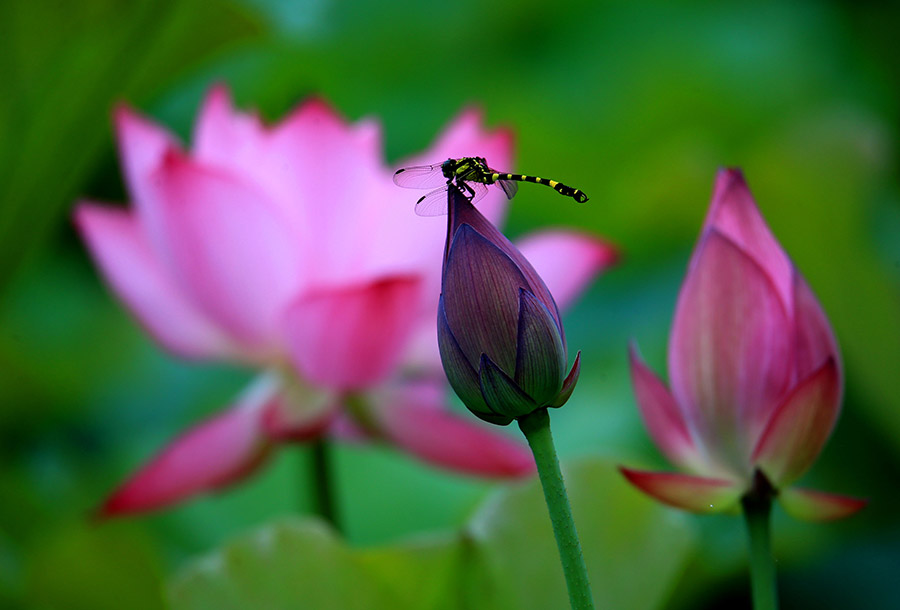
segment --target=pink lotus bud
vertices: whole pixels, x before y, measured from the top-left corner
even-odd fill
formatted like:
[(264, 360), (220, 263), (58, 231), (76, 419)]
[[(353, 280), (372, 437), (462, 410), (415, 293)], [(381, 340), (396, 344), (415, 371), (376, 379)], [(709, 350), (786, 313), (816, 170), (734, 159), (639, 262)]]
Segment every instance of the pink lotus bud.
[(829, 436), (839, 414), (843, 381), (838, 347), (826, 317), (812, 291), (773, 236), (759, 212), (740, 171), (733, 168), (719, 172), (710, 209), (678, 298), (669, 345), (669, 389), (646, 367), (633, 348), (631, 355), (632, 380), (641, 414), (657, 446), (674, 463), (692, 474), (652, 473), (623, 469), (630, 482), (664, 502), (695, 511), (714, 511), (728, 508), (749, 490), (758, 471), (774, 489), (780, 490), (786, 509), (806, 518), (833, 518), (849, 515), (865, 505), (861, 500), (798, 490), (785, 490), (810, 468)]

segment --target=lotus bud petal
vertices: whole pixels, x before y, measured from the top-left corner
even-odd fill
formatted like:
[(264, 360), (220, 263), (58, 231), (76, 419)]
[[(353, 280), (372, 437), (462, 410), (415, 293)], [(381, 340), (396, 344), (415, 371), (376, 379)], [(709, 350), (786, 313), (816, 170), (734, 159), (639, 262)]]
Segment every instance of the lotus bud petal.
[(469, 409), (480, 418), (493, 423), (505, 425), (540, 408), (563, 405), (571, 393), (578, 375), (578, 360), (567, 378), (567, 356), (564, 335), (556, 303), (540, 276), (515, 246), (481, 215), (461, 192), (451, 186), (448, 193), (450, 211), (442, 277), (442, 293), (438, 310), (438, 336), (442, 362), (451, 385)]

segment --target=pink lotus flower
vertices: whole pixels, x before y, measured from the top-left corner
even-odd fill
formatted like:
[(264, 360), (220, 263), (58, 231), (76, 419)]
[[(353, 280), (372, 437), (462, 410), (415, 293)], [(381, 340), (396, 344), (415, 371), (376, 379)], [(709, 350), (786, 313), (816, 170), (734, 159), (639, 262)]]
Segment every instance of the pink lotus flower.
[[(135, 205), (131, 211), (82, 201), (76, 209), (75, 220), (96, 262), (112, 288), (162, 347), (183, 358), (240, 362), (261, 374), (231, 407), (183, 434), (144, 466), (105, 503), (105, 514), (153, 510), (235, 482), (258, 468), (278, 444), (326, 435), (389, 442), (432, 464), (482, 476), (511, 477), (532, 473), (533, 463), (526, 447), (447, 410), (434, 326), (445, 224), (416, 217), (404, 193), (396, 189), (382, 160), (380, 127), (369, 119), (350, 126), (321, 100), (308, 101), (275, 126), (265, 126), (256, 115), (236, 112), (225, 87), (212, 89), (202, 108), (189, 153), (167, 131), (124, 107), (116, 110), (115, 121), (126, 179)], [(535, 234), (520, 245), (564, 304), (613, 258), (613, 249), (593, 238), (566, 232)], [(512, 148), (509, 132), (483, 130), (478, 112), (466, 110), (446, 130), (430, 150), (410, 164), (478, 153), (507, 168)], [(481, 204), (482, 211), (497, 221), (505, 208), (502, 196), (492, 196)], [(344, 409), (349, 396), (355, 407)]]
[(789, 260), (765, 223), (739, 170), (722, 170), (718, 176), (711, 206), (679, 296), (669, 343), (669, 389), (641, 361), (634, 348), (631, 352), (631, 373), (640, 412), (654, 441), (668, 459), (691, 474), (646, 472), (623, 468), (624, 475), (637, 487), (663, 502), (692, 511), (709, 512), (730, 509), (751, 488), (758, 470), (777, 491), (784, 508), (797, 517), (826, 520), (850, 515), (866, 503), (859, 499), (790, 487), (814, 463), (838, 417), (842, 394), (842, 371), (837, 344), (825, 315), (807, 283)]

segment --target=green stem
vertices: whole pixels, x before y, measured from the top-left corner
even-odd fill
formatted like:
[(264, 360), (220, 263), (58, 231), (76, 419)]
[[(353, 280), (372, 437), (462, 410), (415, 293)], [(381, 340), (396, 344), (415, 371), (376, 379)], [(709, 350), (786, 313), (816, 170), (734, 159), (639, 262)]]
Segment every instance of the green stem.
[(583, 556), (551, 433), (549, 415), (545, 407), (517, 420), (520, 428), (525, 436), (534, 455), (559, 552), (568, 592), (571, 608), (575, 610), (594, 610), (593, 597)]
[(754, 489), (741, 500), (747, 528), (750, 562), (750, 570), (753, 606), (753, 610), (777, 610), (778, 604), (776, 581), (776, 572), (770, 544), (770, 515), (774, 495), (768, 482), (758, 474)]
[(336, 530), (340, 531), (340, 525), (337, 514), (336, 499), (331, 470), (330, 449), (325, 439), (316, 439), (311, 446), (310, 467), (312, 479), (312, 493), (313, 513), (332, 525)]

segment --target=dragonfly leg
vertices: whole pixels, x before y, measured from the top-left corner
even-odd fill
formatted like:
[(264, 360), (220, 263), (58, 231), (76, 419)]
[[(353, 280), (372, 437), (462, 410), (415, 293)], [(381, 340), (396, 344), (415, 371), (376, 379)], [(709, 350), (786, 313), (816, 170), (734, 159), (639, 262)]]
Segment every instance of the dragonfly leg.
[(462, 181), (457, 181), (457, 185), (465, 192), (467, 197), (470, 201), (474, 198), (475, 194), (474, 189), (464, 180), (460, 180)]

